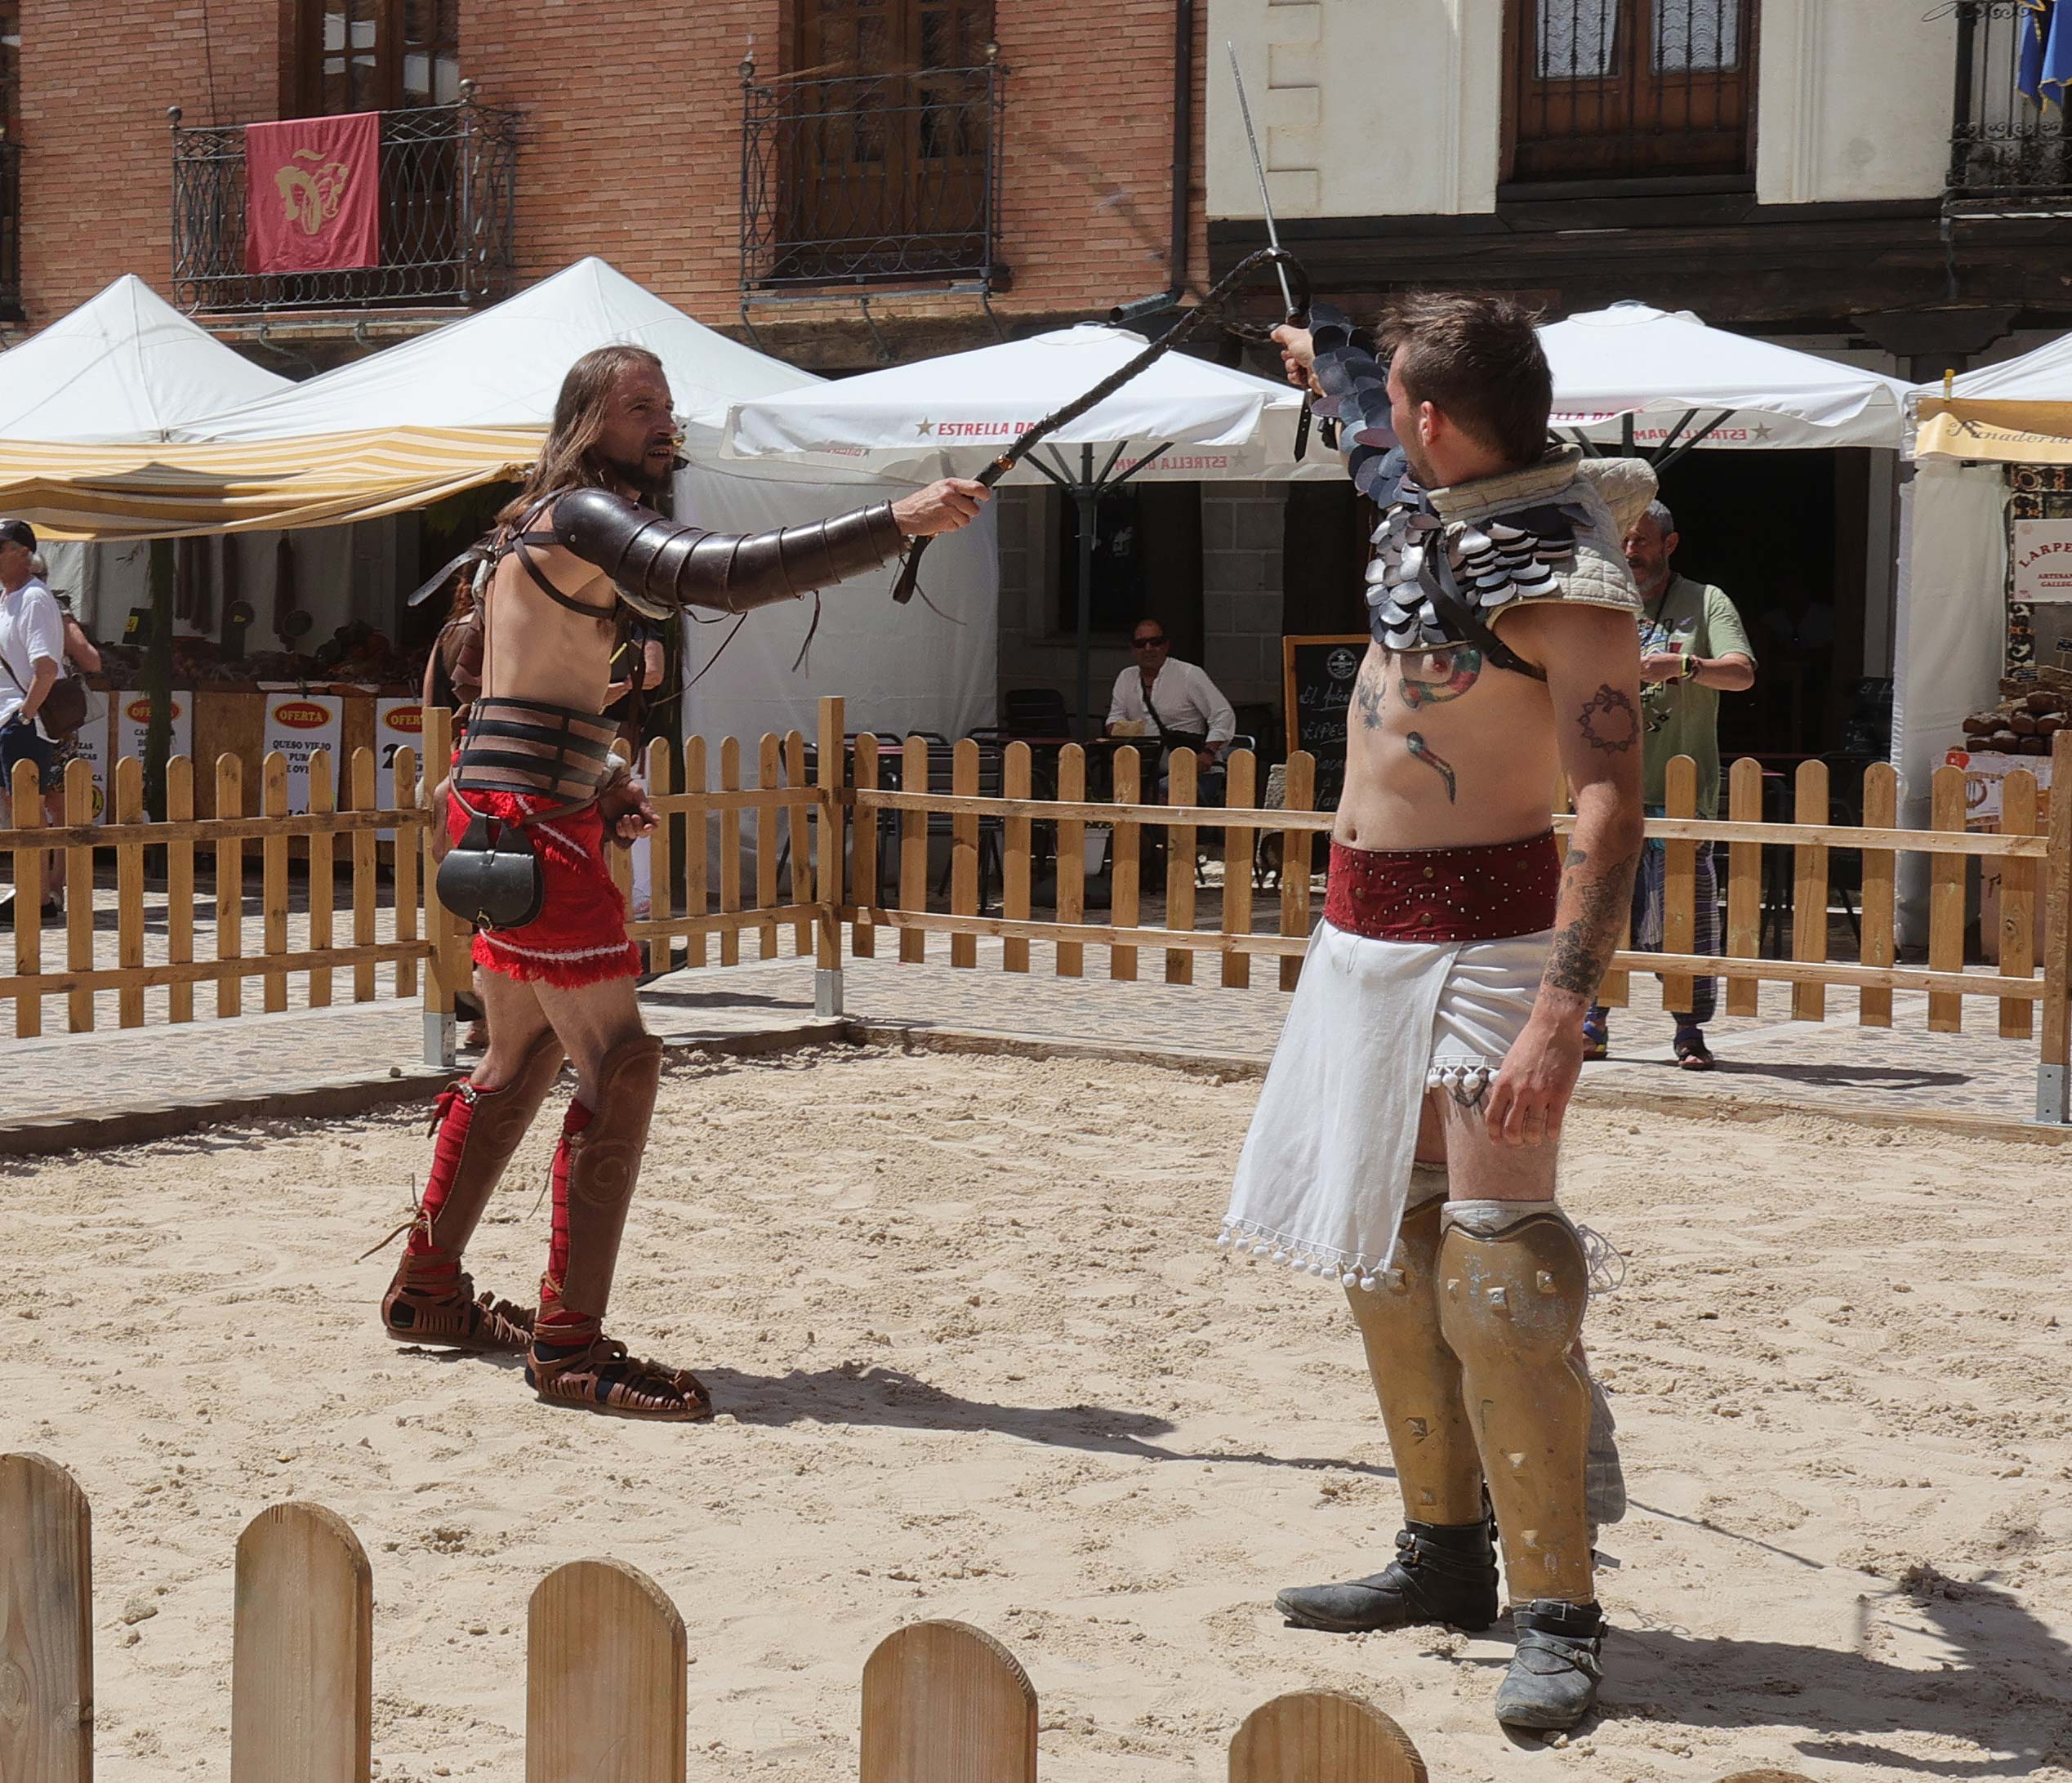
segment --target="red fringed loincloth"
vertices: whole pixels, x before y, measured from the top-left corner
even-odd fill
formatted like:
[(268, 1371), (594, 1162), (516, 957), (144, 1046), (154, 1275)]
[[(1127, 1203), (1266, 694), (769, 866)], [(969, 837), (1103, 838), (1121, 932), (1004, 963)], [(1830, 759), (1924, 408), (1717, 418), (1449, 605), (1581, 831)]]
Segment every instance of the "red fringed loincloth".
[[(479, 931), (473, 940), (472, 957), (478, 965), (510, 978), (572, 988), (639, 974), (642, 963), (639, 951), (626, 936), (626, 903), (609, 874), (601, 818), (595, 808), (528, 825), (527, 831), (542, 863), (546, 894), (541, 913), (535, 921), (516, 929)], [(474, 790), (466, 797), (479, 811), (508, 822), (553, 807), (558, 801), (545, 797)], [(457, 844), (466, 831), (469, 816), (457, 801), (448, 797), (448, 833)]]

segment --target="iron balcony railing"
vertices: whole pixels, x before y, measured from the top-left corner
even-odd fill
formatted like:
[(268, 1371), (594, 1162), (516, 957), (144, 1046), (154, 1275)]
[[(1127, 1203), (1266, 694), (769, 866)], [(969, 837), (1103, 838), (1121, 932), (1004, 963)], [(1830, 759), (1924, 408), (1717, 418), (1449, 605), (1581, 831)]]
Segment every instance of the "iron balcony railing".
[(2020, 0), (1955, 0), (1958, 28), (1953, 146), (1945, 204), (1954, 212), (2072, 209), (2072, 126), (2062, 105), (2041, 102), (2023, 92), (2024, 54), (2038, 20), (2049, 17)]
[(741, 277), (743, 293), (900, 283), (969, 285), (988, 292), (1003, 284), (996, 260), (1004, 69), (991, 60), (983, 66), (758, 83), (752, 61), (742, 65), (744, 112), (742, 154)]
[(381, 264), (365, 269), (277, 275), (247, 270), (245, 260), (247, 181), (243, 127), (180, 127), (175, 113), (173, 133), (173, 276), (176, 301), (190, 310), (222, 312), (408, 304), (469, 304), (501, 296), (509, 289), (514, 267), (517, 113), (479, 105), (470, 95), (457, 104), (383, 112), (380, 127)]
[(0, 140), (0, 315), (16, 319), (21, 314), (20, 207), (20, 145)]

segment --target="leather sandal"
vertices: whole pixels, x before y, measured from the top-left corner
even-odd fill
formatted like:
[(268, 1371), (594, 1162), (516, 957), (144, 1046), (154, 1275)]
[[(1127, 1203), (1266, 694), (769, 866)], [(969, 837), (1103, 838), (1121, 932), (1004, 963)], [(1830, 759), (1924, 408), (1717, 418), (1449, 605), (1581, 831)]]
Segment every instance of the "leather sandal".
[(693, 1372), (631, 1357), (626, 1346), (596, 1331), (567, 1344), (549, 1344), (535, 1333), (528, 1351), (524, 1378), (542, 1402), (566, 1405), (605, 1415), (649, 1421), (701, 1421), (711, 1416), (713, 1409), (708, 1392)]
[(416, 1267), (416, 1259), (406, 1259), (381, 1301), (381, 1315), (385, 1331), (394, 1342), (490, 1353), (524, 1354), (531, 1344), (534, 1313), (485, 1290), (478, 1295), (466, 1272), (427, 1271)]

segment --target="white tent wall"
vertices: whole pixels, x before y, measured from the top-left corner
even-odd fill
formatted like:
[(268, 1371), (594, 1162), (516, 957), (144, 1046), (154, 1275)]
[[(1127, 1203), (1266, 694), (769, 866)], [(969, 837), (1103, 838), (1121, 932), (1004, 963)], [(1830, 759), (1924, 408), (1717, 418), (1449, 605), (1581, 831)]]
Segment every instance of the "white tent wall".
[[(749, 745), (763, 733), (797, 729), (813, 738), (821, 696), (842, 695), (849, 731), (933, 732), (953, 739), (995, 720), (999, 573), (996, 517), (990, 506), (970, 527), (937, 542), (927, 555), (923, 586), (946, 618), (917, 599), (902, 608), (890, 600), (896, 565), (851, 579), (823, 593), (821, 622), (804, 667), (791, 669), (812, 621), (812, 601), (775, 605), (751, 613), (715, 668), (685, 695), (684, 733), (706, 737), (715, 769), (718, 740), (731, 733)], [(716, 531), (748, 531), (811, 522), (846, 510), (911, 493), (910, 485), (858, 482), (825, 485), (743, 476), (697, 466), (679, 477), (677, 514)], [(693, 626), (686, 659), (689, 674), (702, 668), (733, 623)]]
[[(1925, 459), (1902, 495), (1892, 757), (1900, 778), (1900, 822), (1903, 827), (1927, 828), (1930, 818), (1932, 778), (1970, 713), (1995, 701), (2004, 664), (2008, 491), (2002, 467)], [(1917, 944), (1927, 938), (1927, 858), (1903, 855), (1899, 921), (1902, 941)]]

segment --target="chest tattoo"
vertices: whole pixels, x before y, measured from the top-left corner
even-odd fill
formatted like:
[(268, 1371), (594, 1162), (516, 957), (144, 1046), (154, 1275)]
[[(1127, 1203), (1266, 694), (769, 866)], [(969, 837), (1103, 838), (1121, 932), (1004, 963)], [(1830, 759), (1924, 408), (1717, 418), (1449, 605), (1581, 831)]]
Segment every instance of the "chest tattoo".
[(1483, 669), (1483, 653), (1474, 646), (1459, 645), (1450, 649), (1405, 654), (1399, 658), (1401, 689), (1406, 704), (1412, 711), (1459, 698), (1475, 685)]
[(1405, 742), (1410, 755), (1432, 768), (1441, 776), (1446, 784), (1449, 803), (1457, 803), (1457, 782), (1455, 769), (1445, 759), (1433, 750), (1421, 733), (1413, 731), (1406, 734)]
[(1352, 698), (1362, 723), (1368, 730), (1378, 729), (1385, 720), (1387, 678), (1385, 665), (1378, 667), (1371, 658), (1363, 664), (1355, 683)]

